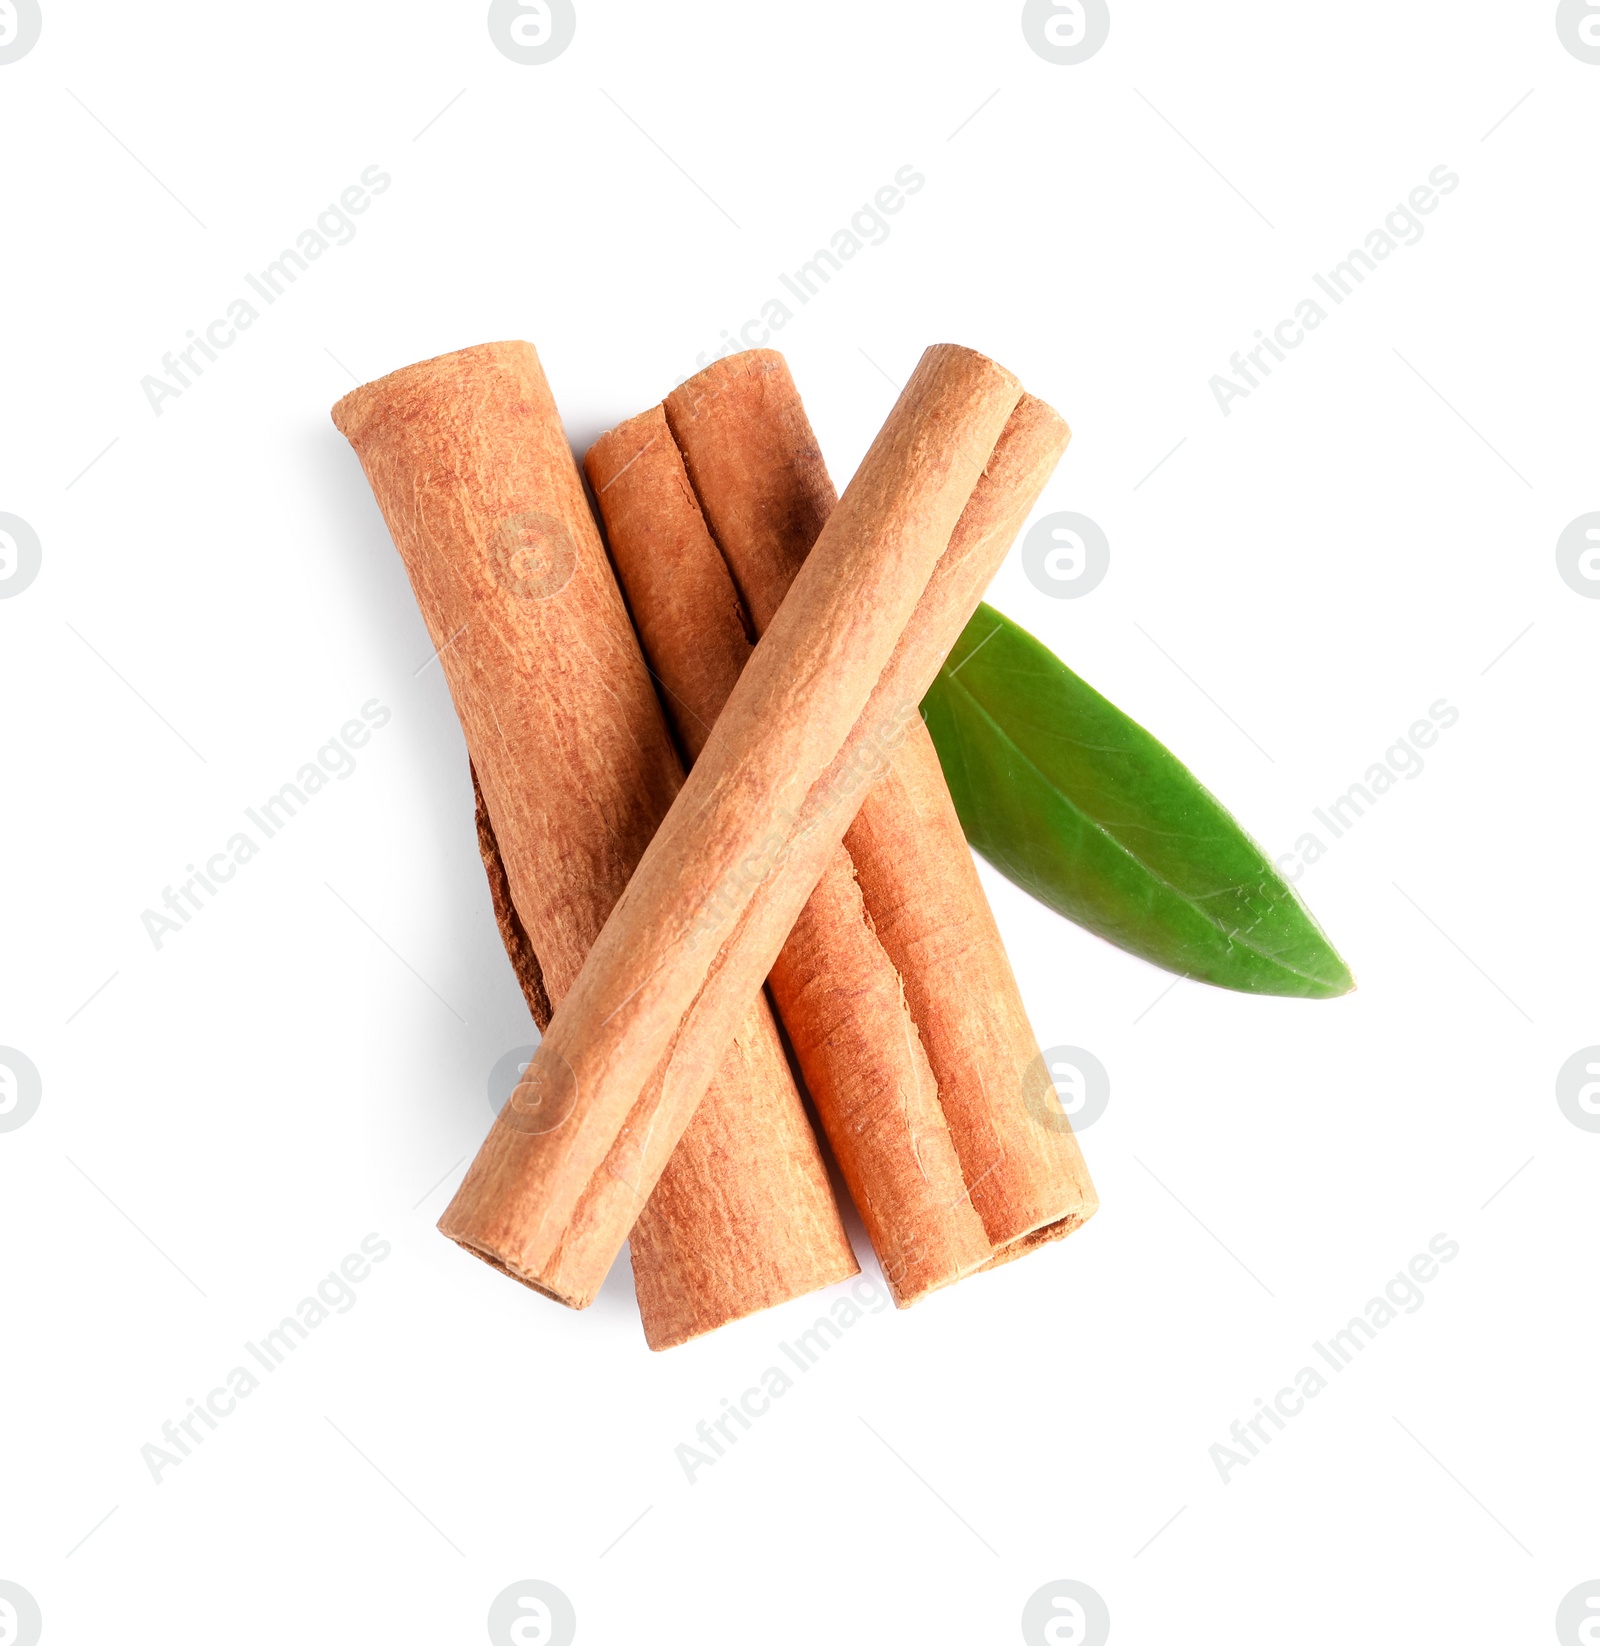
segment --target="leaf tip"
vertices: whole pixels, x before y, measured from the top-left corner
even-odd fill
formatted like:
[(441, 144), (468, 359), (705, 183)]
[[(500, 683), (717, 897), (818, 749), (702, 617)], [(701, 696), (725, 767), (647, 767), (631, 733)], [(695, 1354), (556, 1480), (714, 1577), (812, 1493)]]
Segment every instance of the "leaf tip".
[(1318, 999), (1332, 999), (1344, 997), (1356, 991), (1357, 985), (1355, 977), (1343, 959), (1330, 947), (1328, 952), (1331, 963), (1326, 976), (1318, 979), (1319, 986), (1310, 997)]

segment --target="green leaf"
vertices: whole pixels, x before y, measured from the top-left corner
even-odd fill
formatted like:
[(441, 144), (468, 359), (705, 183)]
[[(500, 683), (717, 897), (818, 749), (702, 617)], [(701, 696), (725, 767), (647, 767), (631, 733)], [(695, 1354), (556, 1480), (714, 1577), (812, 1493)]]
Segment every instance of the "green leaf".
[(1300, 899), (1232, 816), (1164, 746), (1079, 678), (1039, 642), (988, 606), (981, 604), (921, 705), (969, 843), (1000, 871), (1057, 912), (1138, 956), (1180, 975), (1251, 993), (1321, 998), (1343, 995), (1355, 986), (1348, 970)]

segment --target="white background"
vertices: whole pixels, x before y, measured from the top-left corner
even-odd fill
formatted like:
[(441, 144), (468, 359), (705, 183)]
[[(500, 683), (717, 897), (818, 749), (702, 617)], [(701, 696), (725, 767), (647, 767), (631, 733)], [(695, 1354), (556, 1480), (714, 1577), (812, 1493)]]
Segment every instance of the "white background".
[[(1103, 1595), (1117, 1643), (1548, 1640), (1560, 1598), (1600, 1573), (1594, 1257), (1600, 1142), (1557, 1108), (1556, 1070), (1600, 1034), (1594, 940), (1595, 603), (1556, 575), (1556, 536), (1600, 501), (1595, 193), (1600, 72), (1562, 48), (1550, 6), (1114, 3), (1110, 42), (1088, 63), (1056, 67), (1029, 50), (1015, 5), (580, 3), (576, 42), (553, 64), (519, 67), (493, 47), (481, 5), (126, 6), (47, 0), (38, 47), (1, 71), (0, 505), (39, 533), (43, 569), (0, 613), (6, 736), (1, 1037), (42, 1072), (38, 1114), (0, 1139), (1, 1574), (38, 1600), (47, 1642), (475, 1642), (506, 1585), (540, 1577), (572, 1598), (581, 1642), (1016, 1641), (1026, 1598), (1059, 1577)], [(1041, 1043), (1088, 1046), (1111, 1071), (1110, 1110), (1082, 1138), (1104, 1210), (1071, 1240), (900, 1313), (870, 1314), (717, 1464), (688, 1484), (673, 1449), (778, 1358), (827, 1300), (807, 1299), (659, 1357), (645, 1350), (624, 1262), (585, 1315), (548, 1305), (445, 1243), (432, 1226), (489, 1123), (488, 1069), (529, 1034), (477, 861), (463, 741), (398, 560), (329, 407), (355, 381), (488, 338), (534, 340), (577, 448), (669, 391), (908, 163), (927, 187), (780, 335), (836, 478), (845, 482), (926, 343), (957, 340), (993, 354), (1066, 414), (1077, 435), (1040, 508), (1089, 514), (1111, 539), (1111, 573), (1088, 598), (1047, 599), (1010, 559), (990, 597), (1170, 745), (1275, 853), (1443, 697), (1460, 721), (1299, 883), (1361, 984), (1332, 1004), (1252, 999), (1179, 983), (1079, 932), (984, 871)], [(139, 918), (374, 697), (393, 718), (331, 786), (159, 952)], [(335, 1316), (158, 1486), (140, 1452), (373, 1230), (394, 1248)], [(201, 380), (154, 415), (139, 383), (374, 163), (393, 186)], [(1207, 383), (1442, 164), (1461, 185), (1271, 379), (1223, 416)], [(1260, 1456), (1223, 1483), (1208, 1453), (1441, 1231), (1461, 1254)]]

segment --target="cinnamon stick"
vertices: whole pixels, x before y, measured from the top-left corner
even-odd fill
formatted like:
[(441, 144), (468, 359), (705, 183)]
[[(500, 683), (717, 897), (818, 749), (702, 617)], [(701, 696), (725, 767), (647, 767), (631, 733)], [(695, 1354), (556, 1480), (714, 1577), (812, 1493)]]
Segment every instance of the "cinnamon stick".
[[(344, 397), (333, 418), (357, 449), (407, 568), (465, 730), (478, 800), (478, 833), (503, 938), (537, 1023), (545, 1030), (681, 783), (681, 771), (534, 351), (527, 344), (491, 344), (413, 366)], [(857, 1272), (824, 1169), (764, 998), (750, 990), (700, 1110), (659, 1182), (608, 1182), (607, 1210), (633, 1232), (635, 1280), (648, 1342), (659, 1348)], [(592, 1300), (604, 1268), (574, 1274), (559, 1243), (539, 1266), (514, 1270), (527, 1284), (578, 1307)], [(527, 1104), (519, 1090), (496, 1125), (547, 1136), (565, 1123), (561, 1110)]]
[[(830, 1195), (820, 1193), (825, 1179), (774, 1024), (758, 998), (631, 1230), (630, 1245), (636, 1294), (647, 1344), (657, 1352), (859, 1272)], [(553, 1016), (537, 959), (510, 899), (504, 864), (474, 772), (479, 843), (501, 936), (537, 1027), (543, 1032)]]
[[(537, 1275), (559, 1250), (604, 1270), (627, 1230), (613, 1185), (621, 1179), (634, 1194), (653, 1183), (698, 1101), (741, 1012), (778, 953), (873, 777), (877, 776), (1054, 464), (1032, 455), (993, 485), (984, 466), (1006, 468), (995, 446), (1022, 392), (1012, 375), (972, 352), (940, 345), (928, 351), (739, 678), (711, 737), (550, 1025), (513, 1101), (494, 1128), (440, 1224), (445, 1233), (516, 1273)], [(510, 1123), (514, 1110), (563, 1114), (560, 1129), (531, 1134)]]
[[(1050, 1113), (1049, 1078), (928, 733), (919, 721), (910, 726), (883, 779), (869, 790), (844, 840), (874, 934), (904, 986), (905, 1002), (936, 1078), (938, 1101), (988, 1238), (998, 1254), (1018, 1255), (1079, 1226), (1099, 1205), (1071, 1128), (1042, 1126), (1034, 1116)], [(772, 620), (837, 497), (783, 355), (760, 349), (724, 359), (669, 395), (664, 410), (693, 492), (759, 633)], [(1004, 437), (1008, 443), (1064, 446), (1068, 431), (1049, 408), (1025, 395)], [(774, 988), (792, 1038), (796, 1037), (782, 991)]]
[[(871, 928), (848, 854), (837, 846), (769, 975), (769, 985), (830, 1143), (896, 1300), (902, 1307), (988, 1262), (992, 1248), (968, 1192), (939, 1102), (935, 1079), (906, 1003), (900, 977)], [(753, 648), (738, 594), (695, 498), (665, 415), (659, 406), (601, 437), (583, 461), (601, 511), (613, 560), (649, 663), (687, 756), (697, 758)]]

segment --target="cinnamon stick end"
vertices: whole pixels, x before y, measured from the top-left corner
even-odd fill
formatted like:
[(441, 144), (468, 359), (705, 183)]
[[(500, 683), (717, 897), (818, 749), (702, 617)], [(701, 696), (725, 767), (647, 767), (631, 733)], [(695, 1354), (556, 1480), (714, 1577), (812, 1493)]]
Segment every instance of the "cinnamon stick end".
[(528, 1272), (521, 1270), (499, 1255), (467, 1238), (463, 1233), (447, 1226), (449, 1210), (435, 1227), (454, 1244), (494, 1269), (542, 1296), (577, 1311), (592, 1305), (597, 1292), (591, 1289), (581, 1293), (556, 1289)]
[(416, 404), (442, 383), (471, 371), (503, 362), (522, 367), (530, 355), (537, 369), (537, 350), (527, 341), (507, 340), (475, 345), (417, 362), (355, 388), (339, 399), (331, 409), (331, 418), (338, 430), (355, 445), (372, 423), (391, 409), (410, 401)]

